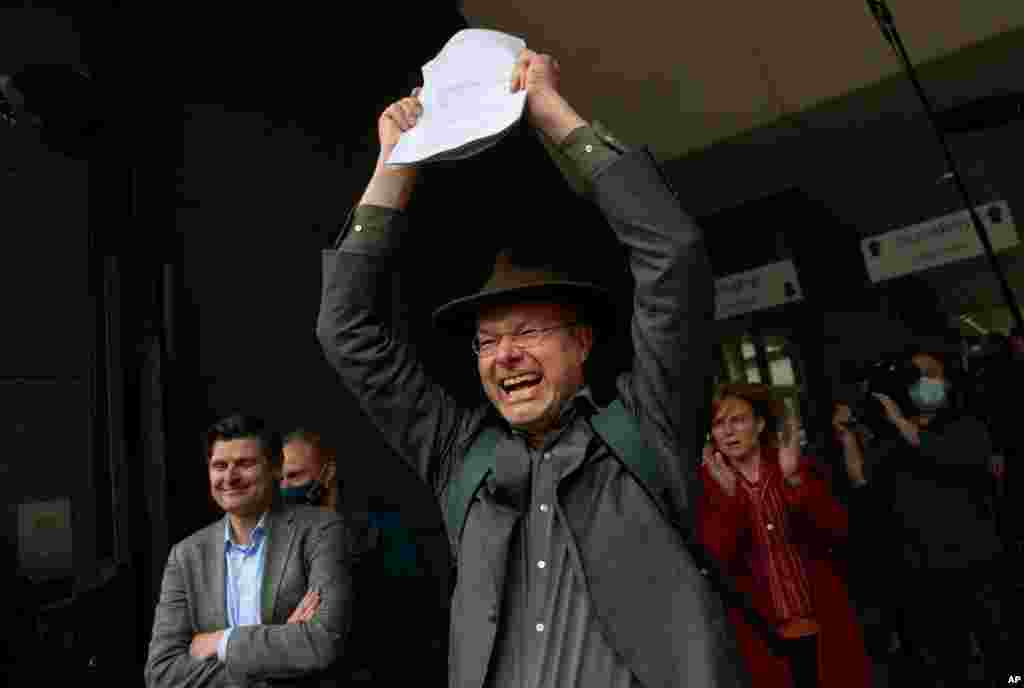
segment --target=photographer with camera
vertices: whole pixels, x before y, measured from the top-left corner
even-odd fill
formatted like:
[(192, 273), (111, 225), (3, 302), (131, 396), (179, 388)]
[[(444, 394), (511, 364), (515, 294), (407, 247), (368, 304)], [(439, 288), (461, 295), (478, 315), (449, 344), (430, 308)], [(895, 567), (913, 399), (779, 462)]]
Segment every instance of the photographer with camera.
[(857, 405), (838, 404), (832, 421), (853, 490), (851, 501), (851, 532), (863, 550), (891, 561), (872, 560), (870, 568), (880, 577), (875, 580), (883, 588), (883, 614), (895, 613), (901, 647), (913, 666), (915, 681), (929, 674), (958, 686), (967, 683), (971, 654), (970, 634), (972, 630), (985, 657), (986, 680), (1004, 679), (1006, 639), (1002, 634), (998, 596), (998, 570), (994, 565), (1001, 549), (991, 514), (986, 512), (984, 499), (991, 442), (984, 423), (969, 413), (963, 391), (951, 382), (945, 355), (919, 347), (906, 358), (915, 379), (904, 378), (899, 367), (893, 368), (894, 379), (906, 384), (905, 393), (893, 386), (892, 396), (876, 391), (885, 384), (877, 380), (867, 388), (867, 398)]

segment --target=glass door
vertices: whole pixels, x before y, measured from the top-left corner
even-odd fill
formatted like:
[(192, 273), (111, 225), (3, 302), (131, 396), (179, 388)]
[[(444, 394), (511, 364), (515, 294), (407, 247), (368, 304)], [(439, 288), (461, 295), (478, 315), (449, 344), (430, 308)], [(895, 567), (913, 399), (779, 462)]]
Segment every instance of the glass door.
[(788, 335), (778, 332), (765, 333), (747, 332), (739, 336), (725, 338), (718, 347), (719, 369), (716, 382), (767, 384), (772, 387), (775, 394), (784, 403), (787, 413), (796, 417), (800, 431), (802, 445), (807, 443), (802, 421), (806, 397), (806, 390), (801, 373), (801, 364), (797, 348)]

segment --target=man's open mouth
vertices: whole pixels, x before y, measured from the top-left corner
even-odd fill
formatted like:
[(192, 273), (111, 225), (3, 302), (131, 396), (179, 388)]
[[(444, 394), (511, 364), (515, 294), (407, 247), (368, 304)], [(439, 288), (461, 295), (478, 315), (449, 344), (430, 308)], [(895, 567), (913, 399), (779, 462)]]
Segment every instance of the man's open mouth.
[(542, 376), (536, 373), (527, 373), (518, 375), (511, 376), (500, 381), (499, 385), (505, 393), (509, 393), (533, 387), (540, 383)]

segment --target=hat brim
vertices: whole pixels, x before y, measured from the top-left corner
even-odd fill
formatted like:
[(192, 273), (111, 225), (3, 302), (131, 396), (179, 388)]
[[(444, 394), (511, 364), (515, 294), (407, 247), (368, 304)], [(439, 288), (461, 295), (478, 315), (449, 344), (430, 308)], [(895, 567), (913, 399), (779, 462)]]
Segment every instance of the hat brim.
[(592, 283), (567, 281), (561, 281), (485, 291), (450, 301), (434, 311), (433, 320), (435, 327), (454, 333), (466, 333), (475, 330), (477, 317), (481, 310), (489, 307), (526, 302), (549, 302), (566, 304), (581, 307), (588, 322), (600, 330), (606, 327), (614, 320), (615, 306), (609, 291)]

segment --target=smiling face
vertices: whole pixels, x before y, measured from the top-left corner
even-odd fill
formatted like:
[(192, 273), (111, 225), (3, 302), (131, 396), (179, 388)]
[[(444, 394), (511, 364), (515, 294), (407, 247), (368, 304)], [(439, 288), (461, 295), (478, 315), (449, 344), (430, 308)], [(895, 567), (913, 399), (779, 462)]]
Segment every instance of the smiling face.
[[(543, 433), (556, 425), (564, 402), (571, 398), (584, 383), (583, 365), (589, 354), (593, 343), (593, 332), (589, 326), (558, 327), (575, 321), (577, 315), (572, 308), (556, 304), (529, 303), (496, 307), (481, 313), (478, 323), (478, 341), (498, 341), (494, 353), (481, 355), (478, 359), (479, 374), (487, 396), (504, 418), (515, 428), (533, 433)], [(524, 334), (553, 327), (557, 328), (543, 334), (536, 342), (521, 348), (511, 343), (506, 334)]]
[(219, 440), (214, 443), (208, 465), (211, 493), (214, 500), (223, 511), (237, 517), (247, 517), (261, 514), (270, 507), (276, 485), (276, 473), (259, 438), (249, 437), (229, 440)]
[(727, 397), (717, 404), (717, 409), (712, 422), (712, 437), (718, 450), (731, 461), (740, 462), (754, 455), (760, 448), (760, 436), (766, 425), (765, 419), (757, 417), (751, 404), (742, 398), (734, 397)]

